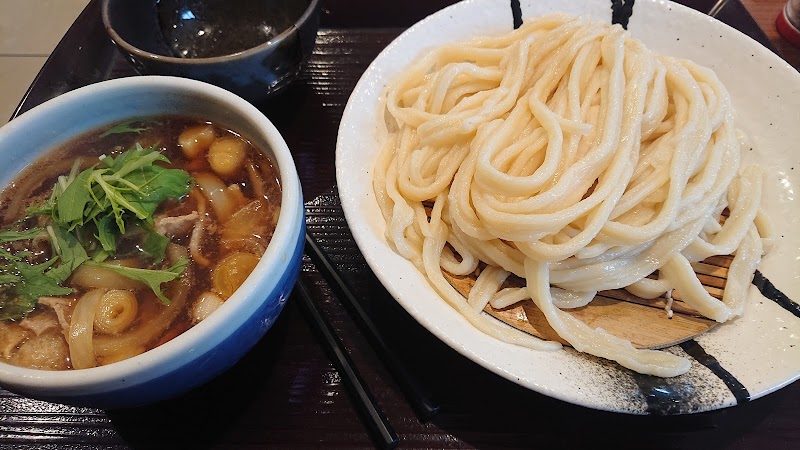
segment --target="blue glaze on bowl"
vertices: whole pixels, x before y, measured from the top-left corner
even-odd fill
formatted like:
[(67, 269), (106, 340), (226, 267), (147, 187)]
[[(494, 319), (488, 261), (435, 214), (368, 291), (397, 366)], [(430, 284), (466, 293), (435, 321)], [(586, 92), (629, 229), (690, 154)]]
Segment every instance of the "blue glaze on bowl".
[(179, 395), (209, 380), (232, 366), (268, 331), (281, 311), (299, 273), (305, 230), (303, 198), (300, 183), (291, 153), (274, 125), (255, 107), (243, 99), (219, 87), (190, 79), (158, 76), (143, 76), (106, 81), (69, 92), (32, 109), (0, 128), (0, 157), (5, 162), (0, 169), (0, 187), (8, 185), (25, 166), (78, 135), (119, 120), (163, 114), (173, 114), (197, 117), (237, 131), (269, 156), (277, 169), (281, 184), (281, 210), (274, 234), (263, 256), (243, 285), (209, 317), (163, 345), (137, 356), (108, 365), (82, 370), (48, 371), (23, 368), (0, 362), (0, 386), (10, 391), (33, 398), (69, 404), (110, 409), (145, 404)]
[[(209, 381), (234, 365), (257, 343), (272, 326), (287, 302), (298, 276), (303, 256), (305, 225), (298, 232), (295, 248), (275, 289), (265, 295), (265, 300), (247, 321), (210, 351), (196, 358), (190, 363), (150, 381), (113, 391), (65, 399), (57, 397), (40, 397), (41, 400), (56, 402), (67, 402), (74, 405), (89, 406), (106, 409), (113, 408), (133, 407), (153, 403), (185, 393)], [(306, 223), (302, 213), (301, 223)]]

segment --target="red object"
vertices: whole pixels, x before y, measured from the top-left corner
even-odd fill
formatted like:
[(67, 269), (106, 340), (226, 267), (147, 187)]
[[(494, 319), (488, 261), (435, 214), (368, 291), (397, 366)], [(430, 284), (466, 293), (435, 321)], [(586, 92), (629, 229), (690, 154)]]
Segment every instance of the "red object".
[(785, 7), (778, 16), (776, 20), (776, 24), (779, 34), (793, 45), (800, 47), (800, 31), (788, 20)]

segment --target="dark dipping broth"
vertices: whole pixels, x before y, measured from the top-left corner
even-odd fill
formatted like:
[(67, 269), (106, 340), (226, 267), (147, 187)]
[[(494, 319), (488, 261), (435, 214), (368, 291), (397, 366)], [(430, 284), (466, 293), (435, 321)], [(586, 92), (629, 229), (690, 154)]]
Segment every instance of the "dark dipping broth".
[[(279, 216), (281, 192), (277, 170), (267, 156), (234, 131), (207, 122), (185, 117), (140, 118), (104, 127), (76, 138), (30, 165), (0, 196), (0, 361), (34, 369), (57, 370), (88, 368), (127, 359), (165, 343), (209, 316), (233, 294), (255, 267), (271, 238)], [(74, 195), (84, 177), (110, 167), (120, 169), (105, 174), (118, 188), (107, 192), (99, 182), (91, 186), (99, 201)], [(126, 202), (154, 210), (145, 218), (119, 204)], [(105, 213), (96, 215), (102, 204), (114, 203), (116, 192), (125, 198)], [(74, 183), (75, 189), (61, 188), (55, 208), (52, 191)], [(65, 224), (77, 207), (78, 217)], [(70, 224), (85, 222), (70, 230)]]

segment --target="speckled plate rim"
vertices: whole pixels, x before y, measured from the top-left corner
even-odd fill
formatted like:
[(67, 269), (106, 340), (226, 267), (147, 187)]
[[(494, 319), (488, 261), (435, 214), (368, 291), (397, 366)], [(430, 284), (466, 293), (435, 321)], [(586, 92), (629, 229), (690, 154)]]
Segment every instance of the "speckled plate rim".
[[(465, 0), (423, 19), (392, 42), (365, 71), (347, 103), (339, 130), (336, 153), (337, 184), (345, 216), (360, 250), (383, 285), (420, 324), (461, 354), (498, 375), (537, 392), (575, 404), (603, 410), (637, 414), (683, 414), (719, 409), (761, 397), (789, 384), (800, 376), (800, 319), (752, 286), (745, 316), (687, 343), (664, 350), (692, 358), (692, 369), (681, 377), (662, 379), (635, 374), (612, 363), (567, 349), (555, 352), (538, 352), (503, 343), (476, 330), (440, 298), (411, 263), (392, 251), (384, 237), (385, 225), (372, 192), (372, 167), (381, 143), (380, 101), (387, 83), (410, 61), (441, 44), (480, 35), (504, 33), (512, 29), (512, 11), (508, 0)], [(737, 111), (739, 124), (748, 140), (744, 160), (760, 162), (768, 172), (764, 209), (773, 220), (776, 237), (775, 247), (763, 260), (759, 270), (789, 298), (800, 299), (800, 238), (791, 232), (800, 224), (800, 208), (795, 197), (800, 178), (800, 154), (791, 152), (793, 143), (800, 142), (800, 128), (792, 111), (800, 111), (800, 74), (784, 61), (746, 35), (704, 14), (668, 1), (642, 0), (635, 3), (628, 30), (652, 49), (673, 56), (689, 58), (715, 70), (730, 91)], [(522, 19), (553, 12), (564, 12), (610, 22), (612, 9), (609, 0), (530, 0), (521, 2)]]

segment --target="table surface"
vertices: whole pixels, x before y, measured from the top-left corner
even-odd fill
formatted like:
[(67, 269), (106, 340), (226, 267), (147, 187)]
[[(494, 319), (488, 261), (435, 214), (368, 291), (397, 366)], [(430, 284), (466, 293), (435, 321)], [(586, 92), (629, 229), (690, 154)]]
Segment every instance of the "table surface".
[[(431, 390), (442, 411), (427, 423), (420, 422), (362, 332), (310, 259), (305, 259), (300, 277), (309, 284), (314, 301), (332, 324), (362, 376), (400, 438), (399, 448), (572, 448), (608, 444), (617, 447), (690, 448), (798, 448), (800, 442), (800, 383), (794, 383), (773, 394), (723, 410), (678, 416), (633, 416), (600, 411), (572, 405), (526, 390), (479, 367), (443, 344), (417, 323), (389, 296), (367, 267), (348, 230), (336, 196), (333, 158), (337, 128), (345, 103), (362, 72), (384, 47), (408, 26), (453, 1), (371, 2), (367, 0), (325, 0), (316, 49), (300, 79), (280, 96), (258, 107), (277, 125), (293, 152), (307, 200), (308, 229), (338, 268), (405, 367)], [(271, 330), (239, 364), (209, 383), (181, 397), (146, 407), (105, 411), (40, 402), (0, 390), (0, 449), (48, 448), (115, 449), (140, 448), (369, 448), (375, 445), (338, 373), (294, 297)], [(135, 75), (104, 34), (99, 15), (99, 1), (93, 0), (62, 40), (20, 104), (17, 114), (64, 92), (105, 79)], [(686, 4), (730, 24), (782, 55), (797, 68), (800, 52), (781, 41), (772, 24), (782, 2), (746, 0), (682, 0)]]
[(771, 42), (776, 48), (781, 56), (795, 68), (800, 68), (800, 48), (791, 44), (779, 34), (775, 25), (775, 20), (786, 4), (786, 0), (740, 0), (765, 33)]

